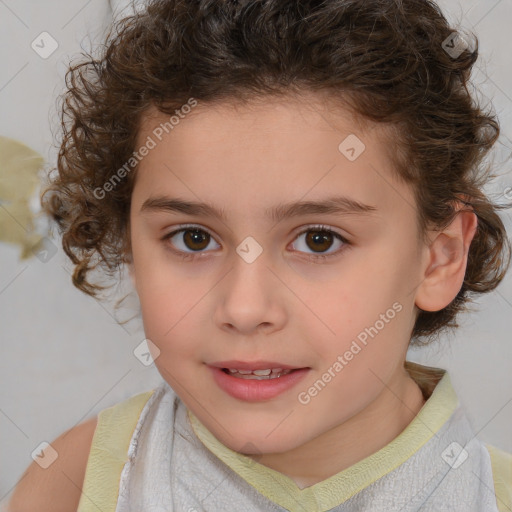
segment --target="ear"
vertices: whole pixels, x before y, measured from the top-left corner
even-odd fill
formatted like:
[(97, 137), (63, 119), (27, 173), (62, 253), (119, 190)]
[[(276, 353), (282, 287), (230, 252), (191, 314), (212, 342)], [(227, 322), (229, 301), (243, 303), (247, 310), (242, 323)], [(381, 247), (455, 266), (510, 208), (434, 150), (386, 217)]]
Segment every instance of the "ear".
[(435, 237), (428, 247), (425, 247), (426, 259), (425, 268), (422, 275), (423, 280), (417, 289), (415, 305), (423, 311), (439, 311), (451, 303), (461, 289), (464, 280), (470, 244), (476, 232), (478, 221), (476, 214), (471, 210), (461, 210), (462, 206), (459, 202), (456, 210), (459, 210), (452, 222), (447, 227), (440, 231), (433, 231)]

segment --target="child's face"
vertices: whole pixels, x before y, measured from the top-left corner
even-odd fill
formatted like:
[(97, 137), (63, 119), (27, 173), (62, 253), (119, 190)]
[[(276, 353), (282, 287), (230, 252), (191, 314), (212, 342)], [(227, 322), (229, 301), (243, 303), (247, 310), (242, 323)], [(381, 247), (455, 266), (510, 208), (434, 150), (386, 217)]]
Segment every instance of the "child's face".
[[(155, 362), (163, 377), (207, 428), (229, 447), (240, 452), (251, 442), (261, 454), (293, 449), (347, 421), (381, 397), (388, 387), (399, 393), (407, 378), (403, 364), (416, 314), (415, 299), (424, 268), (424, 252), (417, 233), (415, 203), (411, 189), (393, 177), (382, 126), (361, 130), (343, 109), (334, 116), (312, 98), (308, 103), (269, 101), (250, 108), (198, 106), (159, 141), (153, 130), (171, 117), (155, 111), (144, 119), (136, 149), (152, 138), (157, 144), (141, 161), (132, 197), (130, 216), (134, 280), (141, 304), (146, 336), (161, 350)], [(228, 376), (209, 365), (232, 360), (247, 362), (264, 361), (308, 370), (265, 381)], [(321, 202), (340, 196), (374, 207), (369, 212), (331, 213), (314, 210), (275, 220), (265, 213), (278, 207), (283, 212), (294, 202)], [(200, 212), (195, 214), (141, 206), (156, 197), (208, 204), (224, 213), (224, 221)], [(201, 232), (185, 231), (166, 239), (162, 238), (190, 223)], [(318, 223), (348, 240), (346, 245), (332, 234), (319, 232)], [(352, 137), (339, 149), (340, 143), (354, 133), (365, 145), (364, 152)], [(196, 256), (183, 258), (174, 251)], [(276, 385), (288, 383), (279, 393)]]

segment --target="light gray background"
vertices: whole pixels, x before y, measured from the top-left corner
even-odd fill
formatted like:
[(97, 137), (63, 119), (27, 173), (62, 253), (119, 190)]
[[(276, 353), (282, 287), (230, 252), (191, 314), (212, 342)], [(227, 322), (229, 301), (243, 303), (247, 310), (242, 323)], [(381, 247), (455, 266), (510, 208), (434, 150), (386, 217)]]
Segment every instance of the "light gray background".
[[(144, 367), (132, 353), (145, 337), (137, 319), (122, 328), (115, 322), (112, 306), (98, 302), (75, 289), (70, 282), (71, 266), (64, 255), (59, 240), (54, 240), (59, 249), (57, 255), (45, 264), (35, 258), (20, 262), (18, 247), (0, 243), (0, 319), (2, 356), (0, 360), (2, 383), (0, 390), (0, 505), (7, 502), (13, 486), (31, 461), (31, 452), (43, 441), (50, 442), (65, 430), (136, 393), (154, 388), (162, 379), (153, 366)], [(54, 110), (55, 98), (62, 91), (67, 63), (81, 50), (100, 40), (113, 14), (107, 0), (78, 0), (58, 1), (0, 0), (0, 32), (2, 63), (0, 71), (0, 135), (17, 139), (41, 153), (50, 165), (54, 166), (56, 153), (51, 130), (56, 131), (58, 118)], [(442, 343), (425, 349), (410, 351), (410, 359), (449, 370), (460, 399), (466, 406), (480, 438), (512, 453), (512, 342), (512, 270), (497, 291), (480, 299), (476, 313), (460, 318), (462, 326), (454, 336), (445, 337)], [(494, 153), (506, 174), (488, 190), (502, 202), (505, 188), (512, 185), (512, 168), (509, 156), (512, 150), (512, 60), (510, 56), (510, 27), (512, 23), (512, 0), (441, 0), (440, 4), (448, 16), (479, 35), (482, 56), (474, 79), (486, 98), (492, 99), (501, 120), (503, 133)], [(43, 59), (31, 49), (31, 43), (42, 31), (47, 31), (58, 41), (59, 47), (48, 59)], [(512, 230), (511, 210), (502, 215), (510, 234)], [(123, 319), (134, 311), (125, 309)], [(38, 209), (36, 196), (33, 210)], [(0, 207), (0, 215), (8, 214)]]

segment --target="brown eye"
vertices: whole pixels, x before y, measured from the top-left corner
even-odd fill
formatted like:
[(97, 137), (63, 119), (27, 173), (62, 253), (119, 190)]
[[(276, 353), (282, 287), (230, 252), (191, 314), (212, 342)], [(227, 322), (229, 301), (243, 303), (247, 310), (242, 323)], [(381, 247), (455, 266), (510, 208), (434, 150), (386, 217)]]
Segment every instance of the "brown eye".
[(201, 250), (207, 247), (209, 242), (210, 236), (209, 234), (203, 231), (199, 230), (188, 230), (183, 230), (183, 241), (187, 247), (193, 250)]
[[(324, 259), (331, 256), (335, 256), (350, 244), (346, 239), (339, 234), (323, 226), (313, 226), (301, 232), (296, 238), (299, 242), (295, 242), (297, 245), (296, 250), (303, 252), (311, 259), (319, 258)], [(326, 252), (334, 246), (336, 250)]]
[(332, 244), (334, 238), (331, 232), (325, 231), (308, 231), (305, 239), (307, 246), (313, 250), (322, 252), (328, 250)]
[(214, 240), (208, 231), (193, 227), (191, 228), (184, 228), (174, 231), (163, 237), (164, 241), (174, 247), (174, 251), (185, 255), (189, 255), (195, 252), (200, 252), (205, 250)]

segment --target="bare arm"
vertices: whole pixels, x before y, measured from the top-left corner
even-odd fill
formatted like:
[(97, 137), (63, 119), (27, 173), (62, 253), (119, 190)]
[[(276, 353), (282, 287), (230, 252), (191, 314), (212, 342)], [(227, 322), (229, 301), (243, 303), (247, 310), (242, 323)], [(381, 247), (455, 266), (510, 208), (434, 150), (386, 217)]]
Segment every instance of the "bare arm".
[(42, 469), (35, 461), (30, 465), (20, 479), (12, 495), (8, 505), (7, 512), (32, 512), (36, 510), (40, 512), (76, 512), (80, 498), (89, 454), (93, 436), (97, 422), (96, 417), (83, 422), (64, 433), (50, 443), (58, 453), (58, 459), (46, 469)]

